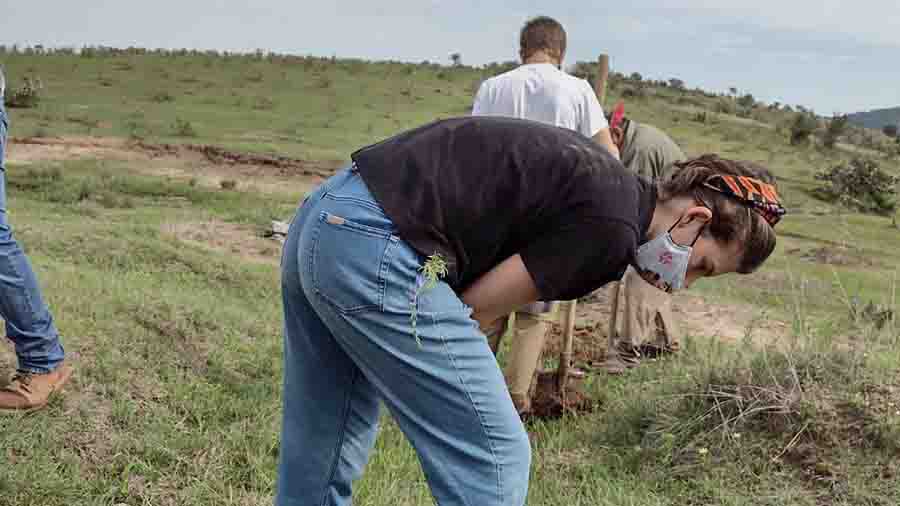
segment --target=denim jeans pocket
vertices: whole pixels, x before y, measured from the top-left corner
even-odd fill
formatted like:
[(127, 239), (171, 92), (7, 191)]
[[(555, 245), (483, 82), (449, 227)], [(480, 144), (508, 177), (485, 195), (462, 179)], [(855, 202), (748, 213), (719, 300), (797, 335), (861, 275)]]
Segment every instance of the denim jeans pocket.
[(400, 240), (389, 231), (369, 226), (338, 215), (321, 211), (312, 243), (310, 266), (315, 292), (326, 300), (339, 311), (346, 313), (382, 309), (386, 285), (385, 271)]

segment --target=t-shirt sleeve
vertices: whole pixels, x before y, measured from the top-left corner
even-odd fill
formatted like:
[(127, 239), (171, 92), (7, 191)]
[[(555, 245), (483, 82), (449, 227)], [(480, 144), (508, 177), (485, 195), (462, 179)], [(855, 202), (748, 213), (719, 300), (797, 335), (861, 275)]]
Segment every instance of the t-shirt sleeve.
[(587, 81), (582, 81), (582, 98), (583, 102), (582, 111), (583, 115), (579, 127), (579, 132), (587, 137), (592, 138), (600, 131), (609, 127), (608, 123), (601, 105), (595, 93)]
[(620, 279), (631, 260), (637, 244), (637, 237), (635, 229), (625, 222), (611, 219), (603, 219), (590, 222), (567, 225), (543, 236), (519, 253), (543, 300), (572, 300), (583, 296), (610, 282)]
[(474, 116), (481, 115), (485, 115), (488, 108), (488, 102), (490, 94), (489, 89), (489, 81), (484, 81), (480, 85), (475, 97), (471, 114)]

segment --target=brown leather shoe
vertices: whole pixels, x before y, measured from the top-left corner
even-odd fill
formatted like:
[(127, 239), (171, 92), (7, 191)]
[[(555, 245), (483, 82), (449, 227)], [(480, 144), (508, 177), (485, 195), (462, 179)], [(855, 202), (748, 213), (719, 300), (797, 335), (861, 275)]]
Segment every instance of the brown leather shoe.
[(72, 367), (64, 362), (53, 371), (45, 374), (38, 374), (18, 372), (13, 377), (11, 382), (0, 390), (0, 414), (6, 414), (20, 412), (28, 412), (40, 409), (46, 405), (51, 394), (61, 389), (71, 376), (73, 371)]
[(609, 351), (605, 361), (604, 367), (607, 373), (613, 375), (619, 375), (624, 373), (628, 370), (636, 367), (640, 365), (641, 354), (638, 349), (625, 342), (619, 342), (613, 350)]

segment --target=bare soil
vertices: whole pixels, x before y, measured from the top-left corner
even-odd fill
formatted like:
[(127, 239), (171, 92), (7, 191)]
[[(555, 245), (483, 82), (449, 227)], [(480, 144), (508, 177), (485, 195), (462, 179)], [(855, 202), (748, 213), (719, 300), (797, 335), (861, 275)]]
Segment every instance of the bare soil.
[[(788, 333), (787, 323), (769, 319), (755, 319), (753, 314), (740, 306), (735, 305), (710, 303), (697, 295), (678, 295), (673, 302), (673, 309), (681, 326), (683, 335), (694, 335), (711, 336), (729, 342), (747, 342), (748, 336), (751, 343), (758, 346), (778, 345)], [(603, 372), (608, 342), (610, 309), (610, 289), (605, 287), (578, 302), (577, 308), (573, 350), (573, 364), (576, 371), (592, 373)], [(590, 411), (596, 408), (595, 403), (582, 391), (583, 378), (570, 376), (565, 400), (560, 394), (556, 385), (556, 371), (546, 371), (538, 374), (537, 385), (532, 397), (533, 412), (530, 417), (552, 419), (567, 413)], [(563, 327), (555, 323), (544, 351), (544, 358), (554, 358), (559, 356), (563, 346)], [(645, 358), (642, 362), (654, 360)]]
[(163, 226), (163, 233), (190, 244), (198, 245), (205, 248), (235, 255), (252, 262), (278, 265), (282, 247), (281, 243), (273, 239), (262, 237), (261, 232), (252, 227), (230, 223), (218, 220), (212, 220), (203, 222), (181, 223), (167, 224)]
[(795, 248), (787, 250), (787, 254), (797, 256), (804, 260), (822, 264), (841, 266), (856, 266), (871, 267), (875, 265), (875, 262), (850, 248), (834, 246), (823, 246), (810, 249)]
[(152, 144), (116, 138), (75, 137), (21, 138), (10, 138), (7, 161), (13, 164), (31, 164), (41, 162), (86, 159), (119, 160), (129, 162), (141, 173), (194, 181), (206, 187), (220, 187), (223, 181), (235, 181), (237, 190), (248, 190), (270, 193), (304, 194), (335, 172), (341, 166), (341, 162), (312, 162), (300, 159), (270, 155), (235, 152), (216, 146), (193, 144), (176, 145), (170, 144)]
[(557, 386), (557, 375), (555, 371), (540, 372), (537, 378), (534, 392), (532, 396), (532, 412), (525, 416), (527, 422), (528, 418), (551, 419), (559, 418), (566, 414), (574, 414), (593, 411), (598, 407), (597, 402), (589, 397), (583, 390), (583, 377), (570, 377), (568, 381), (565, 396), (561, 395)]
[[(680, 326), (682, 335), (710, 336), (729, 342), (745, 342), (749, 336), (750, 342), (758, 346), (779, 345), (789, 333), (788, 323), (776, 320), (761, 318), (741, 305), (712, 303), (697, 295), (678, 294), (673, 301), (673, 310)], [(608, 289), (604, 287), (579, 302), (577, 306), (573, 358), (575, 366), (591, 370), (605, 362), (609, 331), (610, 302)], [(545, 350), (545, 357), (557, 357), (562, 349), (562, 326), (555, 324)]]

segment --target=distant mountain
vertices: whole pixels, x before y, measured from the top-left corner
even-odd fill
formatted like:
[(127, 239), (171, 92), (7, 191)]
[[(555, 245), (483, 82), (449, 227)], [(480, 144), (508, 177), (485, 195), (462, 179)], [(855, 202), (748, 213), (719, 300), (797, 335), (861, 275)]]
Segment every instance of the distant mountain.
[(849, 121), (854, 124), (865, 127), (879, 129), (887, 125), (900, 125), (900, 107), (877, 109), (872, 111), (855, 113), (849, 115)]

